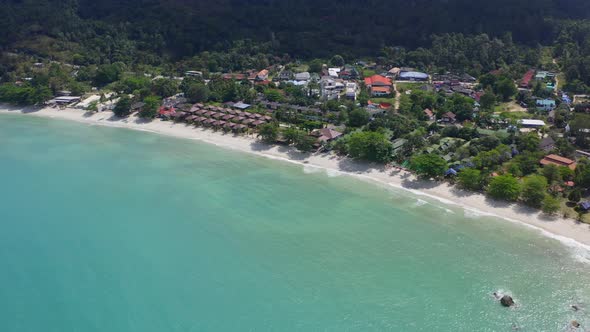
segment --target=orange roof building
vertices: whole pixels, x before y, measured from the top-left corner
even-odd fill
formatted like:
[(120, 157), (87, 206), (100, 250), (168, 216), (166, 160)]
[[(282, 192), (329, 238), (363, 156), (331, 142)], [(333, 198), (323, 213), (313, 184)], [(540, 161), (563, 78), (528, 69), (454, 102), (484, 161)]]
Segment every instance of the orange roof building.
[(269, 71), (266, 69), (264, 69), (257, 73), (256, 78), (258, 80), (262, 81), (267, 80), (269, 75)]
[(392, 93), (392, 82), (389, 78), (379, 75), (374, 75), (364, 79), (365, 84), (370, 90), (372, 96), (380, 96), (387, 95)]
[(559, 166), (567, 167), (571, 169), (571, 170), (575, 170), (577, 165), (575, 161), (570, 159), (553, 154), (544, 157), (540, 162), (541, 165), (550, 165), (548, 164)]

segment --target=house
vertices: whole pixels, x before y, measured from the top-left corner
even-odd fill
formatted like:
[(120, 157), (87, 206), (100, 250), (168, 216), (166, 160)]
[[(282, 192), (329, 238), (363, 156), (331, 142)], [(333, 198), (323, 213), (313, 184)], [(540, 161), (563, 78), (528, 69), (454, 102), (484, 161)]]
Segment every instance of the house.
[(309, 72), (304, 72), (300, 73), (296, 73), (294, 76), (295, 81), (309, 81), (311, 78), (311, 76)]
[(320, 81), (320, 94), (324, 100), (334, 100), (340, 98), (340, 94), (345, 88), (343, 81), (339, 79), (335, 79), (329, 76), (324, 76)]
[(343, 135), (342, 134), (342, 133), (332, 129), (328, 128), (323, 128), (321, 129), (317, 129), (313, 131), (312, 131), (311, 135), (318, 138), (319, 142), (326, 143), (334, 140)]
[(260, 71), (256, 74), (255, 80), (260, 81), (264, 81), (268, 80), (269, 75), (269, 71), (266, 69), (264, 69)]
[(456, 115), (452, 112), (448, 112), (444, 114), (443, 113), (441, 120), (442, 122), (451, 123), (455, 123), (456, 121)]
[(543, 138), (539, 144), (539, 149), (545, 151), (545, 152), (549, 152), (555, 149), (556, 148), (555, 143), (555, 142), (551, 136), (546, 136), (548, 137)]
[(452, 168), (449, 168), (449, 169), (445, 171), (444, 175), (447, 176), (454, 176), (458, 175), (458, 171)]
[(580, 203), (579, 202), (579, 206), (581, 210), (585, 211), (589, 211), (590, 209), (590, 203), (589, 201), (585, 201)]
[(400, 71), (400, 69), (399, 67), (396, 67), (392, 68), (388, 71), (386, 76), (391, 78), (395, 78), (399, 75)]
[(52, 104), (65, 105), (76, 103), (81, 101), (81, 97), (75, 96), (61, 96), (53, 99), (47, 102), (48, 104)]
[(550, 72), (546, 71), (538, 71), (535, 76), (535, 79), (538, 80), (543, 80), (543, 81), (548, 78), (551, 78), (555, 77), (555, 73)]
[(339, 77), (339, 74), (341, 70), (340, 68), (328, 68), (328, 75), (332, 77), (337, 78)]
[(546, 125), (544, 121), (540, 120), (532, 119), (524, 119), (520, 120), (520, 125), (521, 123), (522, 127), (529, 128), (538, 128), (543, 127)]
[(204, 74), (200, 71), (187, 71), (186, 73), (185, 71), (185, 76), (194, 77), (202, 77), (203, 75)]
[(524, 88), (528, 88), (532, 79), (535, 74), (535, 72), (533, 69), (529, 69), (531, 70), (527, 71), (521, 80), (519, 87)]
[(428, 81), (429, 77), (429, 75), (425, 73), (414, 71), (400, 71), (399, 76), (399, 80), (406, 81)]
[(570, 159), (553, 154), (551, 154), (544, 157), (544, 158), (540, 160), (540, 164), (544, 166), (545, 165), (554, 165), (558, 166), (567, 167), (571, 169), (571, 170), (575, 170), (577, 165), (575, 161)]
[(355, 67), (349, 65), (345, 65), (344, 70), (342, 70), (339, 74), (340, 78), (347, 80), (354, 80), (358, 79), (360, 75), (358, 71)]
[(251, 106), (252, 105), (241, 102), (236, 102), (238, 103), (234, 103), (233, 106), (235, 108), (243, 111), (251, 107)]
[(226, 80), (240, 80), (238, 81), (244, 80), (248, 78), (245, 74), (239, 73), (223, 73), (221, 77)]
[(294, 75), (291, 71), (287, 70), (282, 70), (277, 77), (278, 80), (281, 81), (286, 81), (291, 80), (294, 76)]
[(369, 89), (372, 96), (384, 96), (392, 94), (392, 88), (393, 88), (391, 79), (380, 75), (374, 75), (364, 79), (365, 84)]
[(423, 111), (424, 113), (428, 119), (428, 121), (435, 121), (436, 119), (435, 115), (434, 115), (433, 111), (428, 108), (427, 108)]
[(346, 87), (345, 94), (346, 98), (352, 100), (356, 100), (357, 96), (357, 84), (353, 82), (348, 82), (350, 83), (346, 83)]
[(547, 112), (552, 110), (555, 109), (556, 105), (556, 104), (555, 100), (549, 99), (538, 99), (540, 100), (536, 100), (536, 105), (537, 109), (544, 111), (548, 111)]
[(173, 107), (162, 106), (159, 110), (158, 113), (158, 117), (159, 117), (166, 120), (172, 118), (176, 113), (176, 109)]

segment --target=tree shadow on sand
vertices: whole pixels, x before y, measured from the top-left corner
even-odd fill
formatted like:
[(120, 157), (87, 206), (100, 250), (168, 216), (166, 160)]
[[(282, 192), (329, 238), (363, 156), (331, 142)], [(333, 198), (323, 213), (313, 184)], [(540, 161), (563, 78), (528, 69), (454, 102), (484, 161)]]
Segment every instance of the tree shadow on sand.
[(4, 110), (10, 112), (26, 114), (33, 113), (40, 111), (44, 107), (34, 106), (27, 106), (23, 107), (0, 104), (0, 107)]
[(140, 118), (136, 118), (134, 121), (134, 123), (139, 124), (145, 124), (149, 123), (153, 121), (153, 119)]
[(375, 170), (382, 172), (386, 171), (386, 167), (382, 164), (370, 163), (354, 160), (347, 158), (340, 158), (338, 162), (338, 166), (339, 170), (346, 172), (358, 174), (362, 174), (369, 173)]
[(406, 176), (402, 181), (401, 185), (405, 188), (416, 190), (420, 190), (431, 189), (438, 187), (444, 184), (444, 182), (441, 182), (433, 180), (426, 180), (413, 178), (410, 176)]
[(497, 200), (492, 198), (488, 196), (486, 196), (484, 200), (485, 200), (486, 205), (487, 205), (493, 208), (508, 208), (512, 207), (516, 203), (508, 201), (501, 200)]
[(256, 140), (251, 143), (250, 146), (253, 151), (260, 152), (267, 151), (273, 148), (273, 145), (272, 145)]

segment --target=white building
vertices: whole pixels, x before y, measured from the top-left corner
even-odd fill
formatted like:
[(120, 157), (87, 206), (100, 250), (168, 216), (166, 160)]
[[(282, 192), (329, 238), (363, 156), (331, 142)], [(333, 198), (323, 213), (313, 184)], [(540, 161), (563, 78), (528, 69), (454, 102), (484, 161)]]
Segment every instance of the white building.
[(303, 73), (298, 73), (294, 74), (294, 80), (297, 81), (309, 81), (311, 78), (311, 76), (309, 72), (301, 72)]
[(340, 68), (328, 68), (328, 73), (330, 77), (337, 78), (339, 77), (339, 74), (341, 70)]
[(523, 127), (534, 128), (538, 128), (543, 127), (546, 125), (544, 121), (535, 119), (522, 119), (521, 121), (520, 119), (520, 123)]
[(187, 71), (186, 73), (185, 71), (185, 76), (194, 77), (202, 77), (203, 75), (204, 74), (200, 71)]
[(356, 100), (357, 96), (358, 88), (357, 84), (353, 82), (348, 82), (350, 83), (346, 83), (345, 94), (346, 98), (352, 100)]
[(81, 101), (81, 97), (75, 96), (59, 96), (47, 102), (48, 104), (67, 105), (73, 104)]

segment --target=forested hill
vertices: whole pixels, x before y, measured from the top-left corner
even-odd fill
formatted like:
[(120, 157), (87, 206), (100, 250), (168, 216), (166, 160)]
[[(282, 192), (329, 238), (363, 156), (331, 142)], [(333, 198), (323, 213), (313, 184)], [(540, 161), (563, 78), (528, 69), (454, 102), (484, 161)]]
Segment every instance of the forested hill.
[[(150, 53), (180, 57), (211, 49), (221, 49), (233, 40), (248, 38), (257, 41), (270, 42), (277, 51), (299, 56), (326, 56), (336, 53), (367, 55), (386, 45), (397, 45), (412, 48), (429, 45), (431, 35), (452, 32), (471, 34), (487, 33), (491, 36), (501, 36), (510, 31), (516, 42), (529, 45), (549, 43), (558, 36), (555, 20), (590, 18), (590, 0), (405, 0), (215, 0), (5, 0), (0, 3), (0, 13), (4, 19), (0, 21), (0, 45), (7, 48), (40, 35), (85, 45), (99, 37), (107, 35), (117, 43), (117, 48), (132, 47)], [(127, 40), (134, 45), (119, 45)]]
[(99, 19), (114, 22), (128, 21), (138, 23), (149, 31), (163, 34), (177, 52), (184, 53), (209, 48), (224, 40), (239, 38), (249, 38), (266, 41), (275, 40), (280, 49), (291, 54), (316, 55), (322, 56), (332, 54), (335, 49), (344, 54), (354, 48), (362, 53), (384, 45), (400, 45), (408, 47), (427, 46), (430, 35), (451, 32), (460, 32), (470, 34), (487, 33), (493, 36), (499, 36), (510, 30), (516, 41), (529, 44), (546, 43), (554, 36), (552, 27), (545, 18), (590, 18), (590, 2), (583, 0), (416, 0), (245, 0), (145, 0), (107, 1), (80, 0), (80, 15), (85, 18)]

